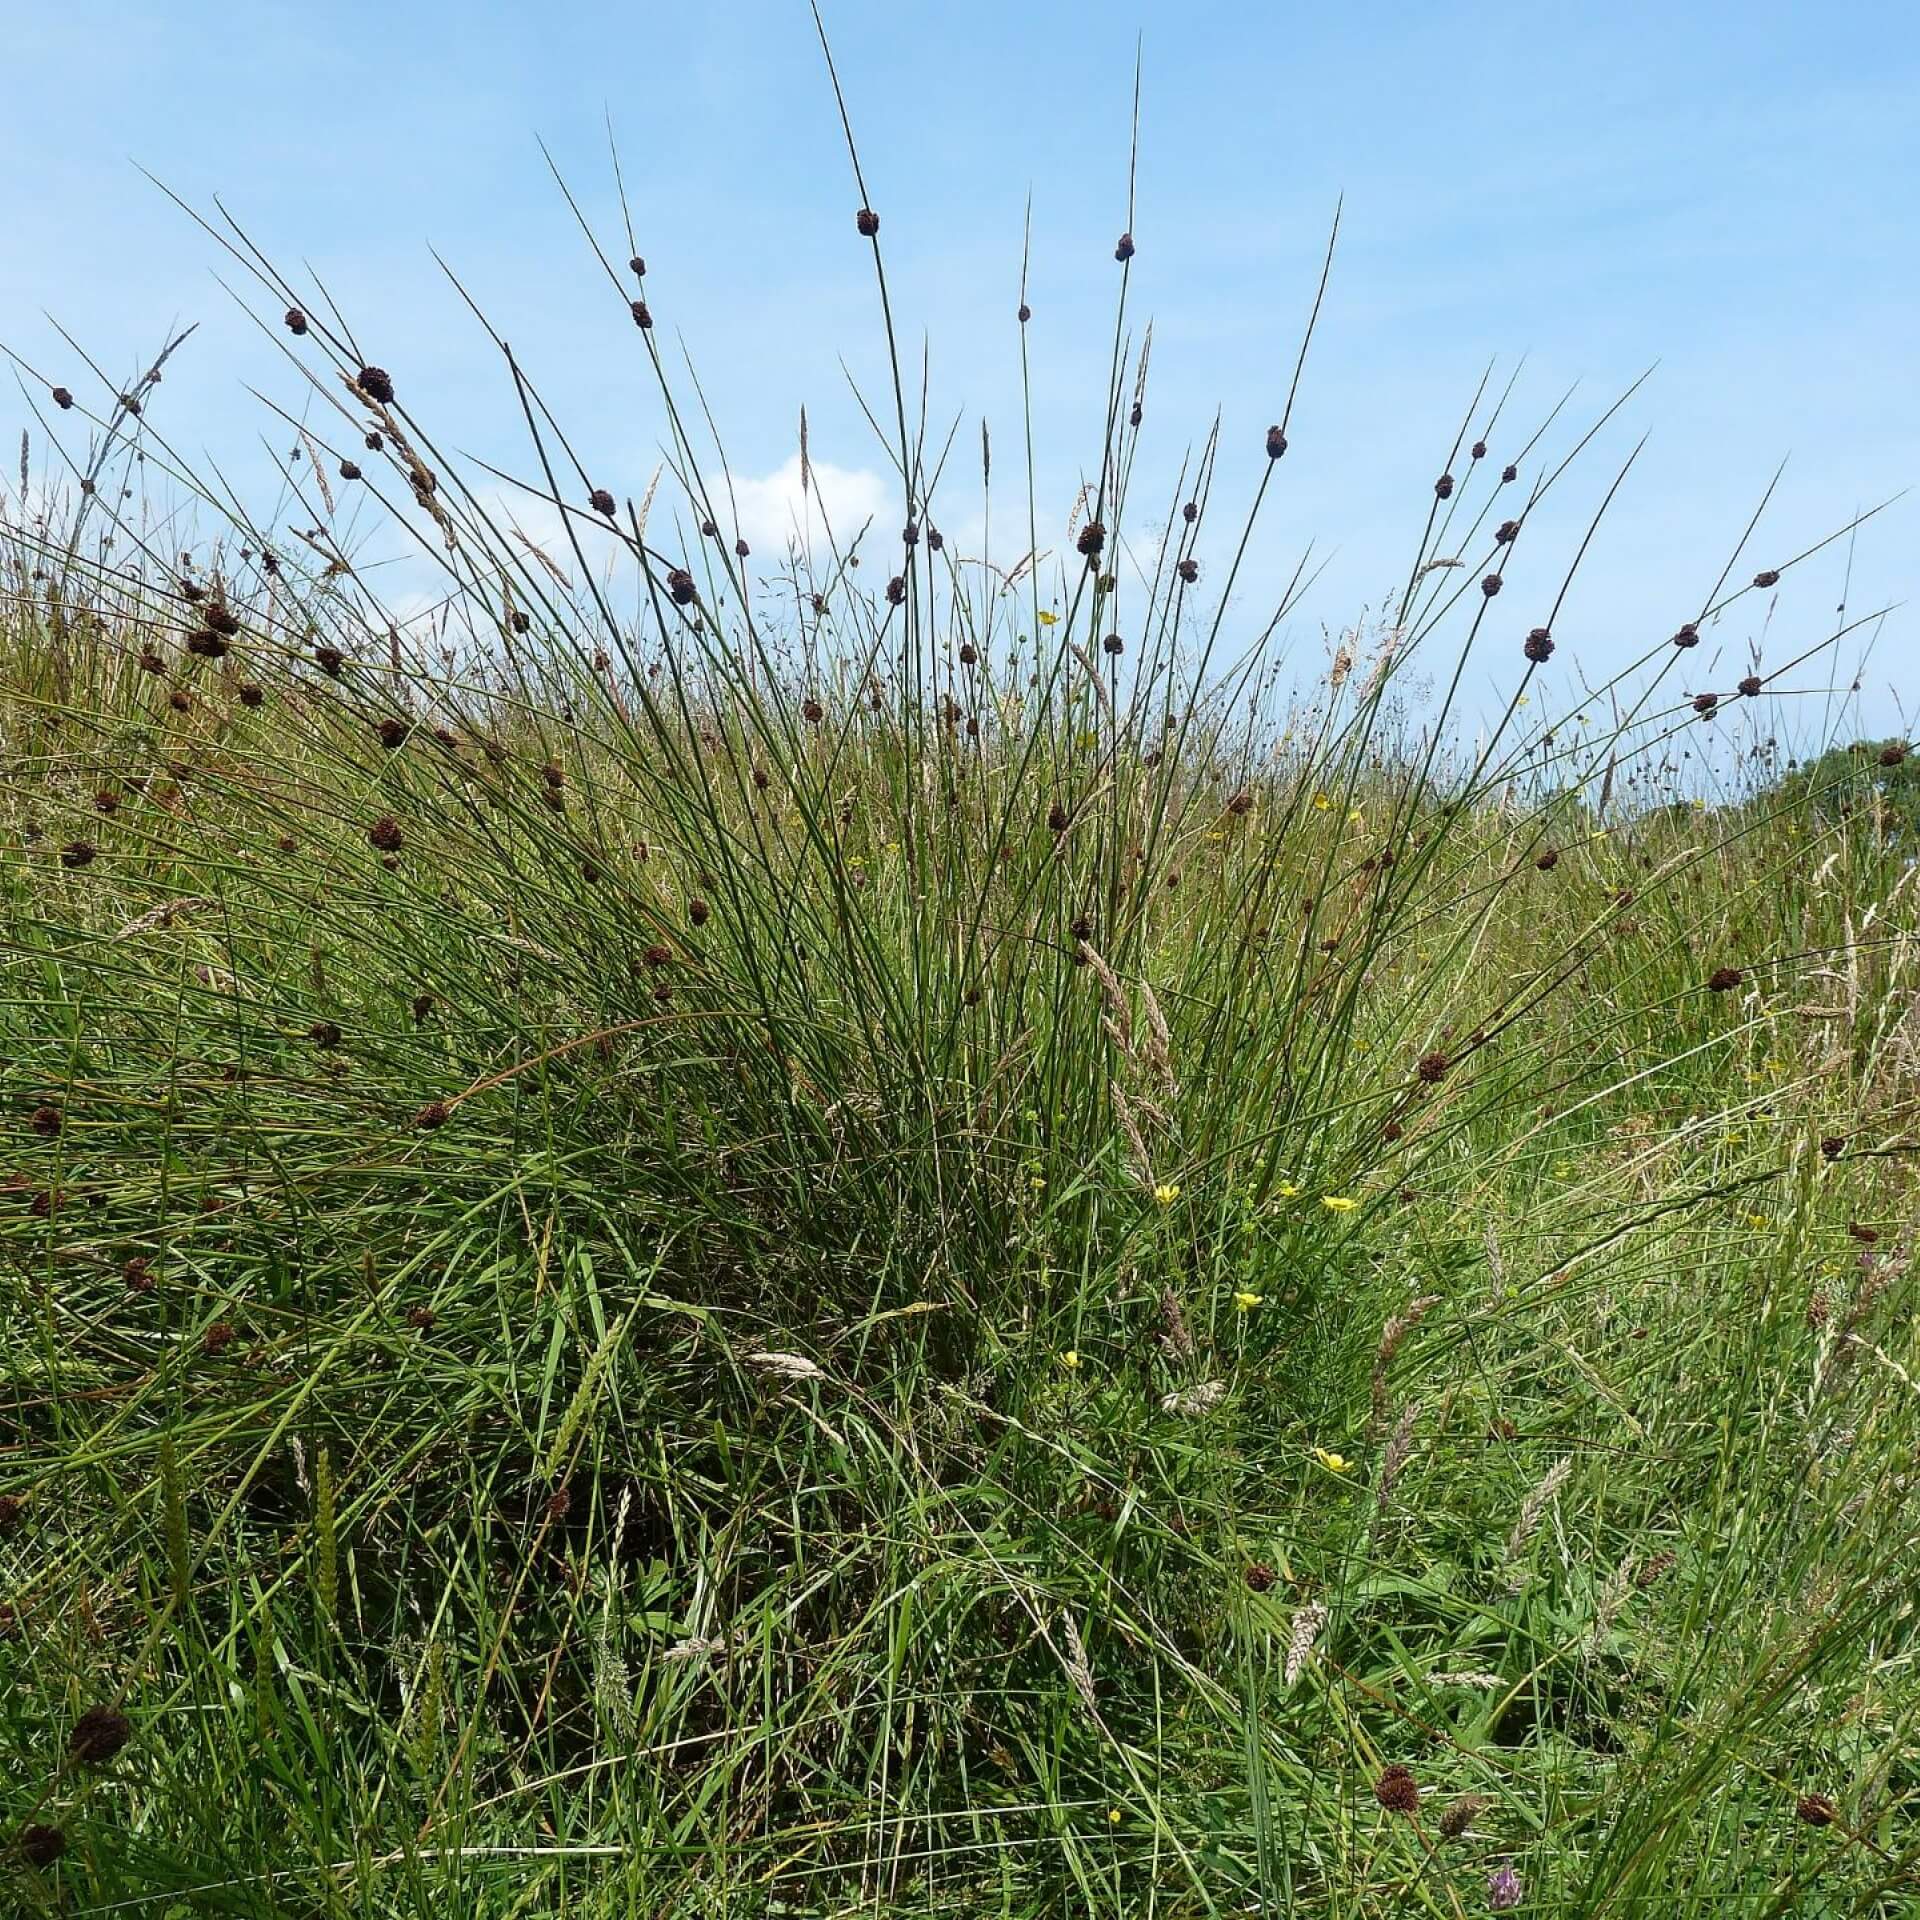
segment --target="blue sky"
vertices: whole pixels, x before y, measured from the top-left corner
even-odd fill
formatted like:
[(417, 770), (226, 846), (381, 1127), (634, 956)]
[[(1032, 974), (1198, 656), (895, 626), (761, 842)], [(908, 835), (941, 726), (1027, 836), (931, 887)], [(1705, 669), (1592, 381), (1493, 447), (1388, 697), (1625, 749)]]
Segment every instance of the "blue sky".
[[(1237, 612), (1251, 625), (1309, 540), (1329, 562), (1293, 634), (1303, 661), (1402, 578), (1457, 422), (1487, 361), (1527, 363), (1508, 420), (1529, 425), (1577, 381), (1556, 447), (1653, 361), (1659, 370), (1555, 498), (1497, 609), (1524, 633), (1627, 449), (1651, 436), (1557, 624), (1563, 664), (1595, 680), (1696, 612), (1777, 463), (1790, 464), (1742, 571), (1774, 563), (1920, 475), (1920, 275), (1912, 210), (1920, 191), (1920, 25), (1907, 5), (1266, 7), (830, 4), (826, 5), (910, 354), (928, 342), (935, 419), (991, 420), (1010, 482), (1019, 426), (1017, 287), (1024, 203), (1033, 195), (1032, 349), (1043, 513), (1062, 529), (1103, 405), (1137, 31), (1145, 61), (1132, 314), (1155, 328), (1141, 472), (1165, 473), (1223, 411), (1222, 500), (1258, 481), (1264, 428), (1279, 412), (1336, 198), (1346, 196), (1342, 244), (1279, 481)], [(83, 0), (11, 20), (9, 58), (28, 79), (0, 121), (11, 230), (0, 258), (0, 340), (79, 387), (43, 312), (60, 318), (109, 369), (135, 372), (176, 317), (203, 327), (168, 373), (159, 424), (249, 487), (269, 483), (252, 383), (298, 404), (290, 368), (216, 284), (217, 250), (138, 174), (138, 162), (202, 207), (218, 193), (277, 259), (309, 263), (442, 441), (522, 462), (499, 365), (433, 264), (430, 246), (454, 264), (571, 423), (598, 478), (637, 493), (655, 466), (662, 427), (649, 376), (539, 158), (543, 136), (620, 254), (602, 120), (613, 115), (661, 337), (688, 342), (748, 496), (771, 521), (804, 401), (815, 454), (884, 501), (883, 458), (848, 398), (842, 362), (876, 394), (885, 370), (869, 259), (851, 226), (856, 199), (809, 14), (794, 0), (714, 6), (183, 5), (132, 9)], [(1714, 685), (1829, 631), (1841, 595), (1840, 548), (1741, 605), (1688, 664)], [(1851, 609), (1914, 597), (1920, 511), (1906, 500), (1861, 535)], [(1888, 622), (1863, 670), (1869, 719), (1890, 724), (1920, 690), (1912, 610)], [(0, 427), (28, 416), (12, 382), (0, 386)]]

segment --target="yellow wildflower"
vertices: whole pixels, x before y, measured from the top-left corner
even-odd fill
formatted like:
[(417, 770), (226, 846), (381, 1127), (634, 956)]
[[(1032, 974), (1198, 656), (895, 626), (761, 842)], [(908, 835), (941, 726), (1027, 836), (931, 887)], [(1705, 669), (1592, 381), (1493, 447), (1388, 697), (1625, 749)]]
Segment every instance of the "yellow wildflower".
[(1257, 1293), (1238, 1289), (1233, 1295), (1234, 1304), (1242, 1312), (1247, 1312), (1263, 1303), (1263, 1296)]
[(1164, 1208), (1172, 1206), (1180, 1197), (1181, 1189), (1177, 1183), (1161, 1183), (1154, 1188), (1154, 1198), (1157, 1204)]
[(1337, 1452), (1316, 1446), (1313, 1451), (1320, 1463), (1331, 1472), (1342, 1473), (1348, 1470), (1349, 1464), (1345, 1457)]
[(1323, 792), (1316, 792), (1313, 798), (1313, 804), (1316, 809), (1322, 811), (1327, 811), (1331, 809), (1332, 803), (1328, 796)]
[(1350, 1197), (1330, 1195), (1322, 1195), (1320, 1204), (1326, 1209), (1335, 1212), (1347, 1212), (1357, 1209), (1358, 1201)]
[(1045, 627), (1051, 627), (1057, 623), (1059, 617), (1049, 610), (1040, 610), (1037, 615), (1038, 622)]
[(1060, 1355), (1060, 1362), (1064, 1368), (1070, 1371), (1079, 1369), (1080, 1363), (1080, 1357), (1077, 1350), (1065, 1350)]

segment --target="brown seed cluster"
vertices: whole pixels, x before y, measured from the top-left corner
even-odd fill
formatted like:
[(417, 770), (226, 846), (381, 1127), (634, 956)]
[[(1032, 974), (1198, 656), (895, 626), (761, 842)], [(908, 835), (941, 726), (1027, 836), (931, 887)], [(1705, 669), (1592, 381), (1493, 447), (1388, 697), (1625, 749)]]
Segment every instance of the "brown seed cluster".
[(1266, 1593), (1274, 1587), (1277, 1577), (1276, 1571), (1271, 1564), (1264, 1562), (1254, 1562), (1246, 1566), (1243, 1573), (1244, 1582), (1248, 1589), (1256, 1593)]
[(1554, 643), (1548, 629), (1541, 627), (1530, 630), (1523, 644), (1523, 654), (1530, 663), (1539, 664), (1550, 658), (1554, 649)]
[(1385, 1768), (1375, 1780), (1373, 1789), (1376, 1800), (1387, 1811), (1410, 1816), (1417, 1811), (1420, 1795), (1418, 1784), (1410, 1769), (1403, 1765), (1395, 1764)]
[(110, 1763), (129, 1742), (133, 1730), (130, 1720), (123, 1712), (111, 1706), (97, 1705), (85, 1710), (74, 1723), (69, 1740), (69, 1750), (76, 1759), (87, 1766), (102, 1767)]
[(1712, 973), (1707, 982), (1708, 990), (1717, 993), (1723, 993), (1739, 988), (1743, 981), (1743, 975), (1739, 969), (1729, 966), (1721, 966)]

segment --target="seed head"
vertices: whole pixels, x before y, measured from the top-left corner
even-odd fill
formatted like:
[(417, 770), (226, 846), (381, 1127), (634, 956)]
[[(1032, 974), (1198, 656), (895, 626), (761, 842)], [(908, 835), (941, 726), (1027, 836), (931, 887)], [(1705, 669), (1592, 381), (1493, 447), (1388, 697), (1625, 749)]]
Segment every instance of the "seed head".
[(1878, 756), (1879, 764), (1884, 767), (1893, 767), (1902, 764), (1907, 756), (1907, 749), (1903, 744), (1893, 743), (1883, 748)]
[(1421, 1082), (1430, 1085), (1438, 1084), (1445, 1078), (1451, 1064), (1444, 1053), (1433, 1051), (1425, 1055), (1418, 1061), (1416, 1071)]
[(1265, 1593), (1272, 1589), (1276, 1581), (1276, 1572), (1272, 1565), (1264, 1562), (1254, 1562), (1246, 1566), (1243, 1572), (1243, 1579), (1248, 1589), (1256, 1593)]
[(1756, 588), (1766, 589), (1775, 586), (1780, 576), (1778, 570), (1764, 569), (1754, 575), (1753, 584)]
[(63, 848), (59, 856), (62, 866), (70, 870), (77, 870), (90, 864), (96, 856), (96, 848), (86, 840), (75, 840)]
[(673, 568), (667, 574), (667, 584), (670, 596), (676, 605), (685, 607), (698, 599), (695, 583), (690, 573), (682, 568)]
[(1763, 689), (1762, 678), (1756, 674), (1749, 674), (1738, 681), (1737, 690), (1742, 696), (1749, 698), (1757, 697)]
[(406, 1316), (408, 1324), (417, 1331), (424, 1333), (432, 1331), (437, 1321), (437, 1316), (430, 1306), (419, 1304), (409, 1309)]
[(96, 1705), (85, 1710), (74, 1723), (69, 1740), (69, 1750), (75, 1759), (88, 1766), (103, 1767), (111, 1762), (127, 1744), (132, 1734), (132, 1724), (124, 1713), (110, 1706)]
[(1473, 1821), (1487, 1804), (1483, 1796), (1468, 1794), (1451, 1801), (1442, 1811), (1436, 1823), (1439, 1832), (1446, 1840), (1458, 1839), (1468, 1831)]
[(647, 303), (641, 299), (635, 299), (630, 304), (630, 312), (635, 325), (644, 331), (652, 328), (652, 318)]
[(339, 678), (344, 664), (344, 656), (339, 649), (323, 644), (315, 649), (315, 661), (329, 677)]
[(1487, 447), (1484, 440), (1475, 440), (1470, 450), (1470, 455), (1473, 460), (1484, 458), (1487, 452)]
[(1804, 1823), (1812, 1826), (1821, 1827), (1832, 1825), (1838, 1816), (1838, 1805), (1829, 1795), (1813, 1792), (1800, 1796), (1796, 1804), (1797, 1817)]
[(1437, 498), (1443, 501), (1447, 500), (1453, 492), (1455, 483), (1451, 474), (1444, 474), (1435, 482), (1434, 491)]
[(1091, 560), (1100, 554), (1104, 545), (1105, 531), (1103, 524), (1098, 521), (1089, 521), (1082, 529), (1076, 541), (1077, 551)]
[(900, 606), (906, 598), (906, 584), (903, 576), (895, 575), (889, 581), (886, 588), (886, 598), (890, 605)]
[(1486, 597), (1491, 598), (1500, 591), (1502, 584), (1501, 576), (1497, 573), (1491, 573), (1483, 577), (1481, 584), (1481, 590)]
[(817, 698), (810, 696), (802, 703), (802, 716), (808, 724), (817, 726), (821, 723), (824, 713), (822, 705)]
[(1056, 801), (1050, 807), (1047, 817), (1047, 824), (1050, 830), (1056, 834), (1064, 833), (1069, 825), (1070, 816), (1064, 805)]
[(324, 1051), (338, 1048), (342, 1039), (342, 1032), (338, 1025), (330, 1021), (320, 1019), (309, 1027), (308, 1036), (315, 1046)]
[(1736, 989), (1743, 983), (1743, 975), (1739, 969), (1729, 966), (1723, 966), (1716, 969), (1710, 976), (1707, 982), (1708, 989), (1718, 994)]
[(1113, 633), (1105, 637), (1102, 642), (1102, 649), (1108, 656), (1120, 656), (1124, 651), (1124, 643), (1120, 635)]
[(870, 208), (863, 206), (856, 213), (856, 224), (858, 232), (864, 237), (871, 239), (877, 235), (880, 223), (878, 214)]
[(6, 1494), (0, 1496), (0, 1536), (10, 1535), (18, 1530), (24, 1519), (25, 1503), (18, 1495)]
[(1386, 1811), (1410, 1815), (1417, 1811), (1421, 1791), (1411, 1770), (1403, 1765), (1396, 1764), (1387, 1767), (1375, 1780), (1373, 1789), (1376, 1800)]
[(1178, 562), (1177, 571), (1180, 578), (1185, 584), (1192, 584), (1198, 581), (1200, 570), (1199, 560), (1187, 556)]
[(167, 671), (166, 660), (159, 654), (149, 649), (142, 652), (139, 662), (141, 669), (149, 674), (162, 675)]
[(297, 306), (287, 308), (284, 318), (285, 325), (292, 334), (303, 337), (308, 331), (308, 319), (304, 312)]
[(1560, 856), (1556, 850), (1548, 848), (1538, 855), (1534, 863), (1537, 869), (1544, 872), (1552, 870), (1558, 863)]
[(389, 751), (396, 751), (404, 744), (411, 732), (411, 724), (396, 717), (385, 717), (378, 722), (376, 730), (382, 746)]
[(451, 1109), (446, 1101), (436, 1099), (426, 1103), (419, 1108), (414, 1117), (414, 1126), (420, 1130), (434, 1130), (446, 1124), (450, 1116)]
[(1266, 436), (1266, 450), (1269, 460), (1277, 460), (1285, 454), (1288, 444), (1287, 439), (1281, 427), (1276, 424), (1269, 427)]
[(1846, 1143), (1845, 1136), (1826, 1136), (1820, 1140), (1820, 1150), (1825, 1159), (1831, 1161), (1838, 1158), (1844, 1150)]
[(1136, 249), (1130, 232), (1123, 232), (1116, 245), (1114, 258), (1124, 264), (1134, 256)]
[(390, 406), (394, 399), (394, 387), (389, 374), (382, 368), (370, 365), (360, 368), (356, 383), (363, 394), (379, 405)]
[(22, 1827), (17, 1838), (17, 1847), (22, 1858), (34, 1869), (45, 1869), (58, 1861), (66, 1851), (67, 1842), (65, 1834), (59, 1827), (42, 1823), (31, 1823)]
[(1693, 699), (1692, 706), (1694, 711), (1704, 717), (1710, 716), (1716, 711), (1718, 703), (1718, 695), (1711, 692), (1704, 692)]
[(593, 510), (609, 518), (614, 516), (616, 505), (613, 495), (605, 488), (596, 488), (589, 494), (589, 503)]
[(1699, 645), (1699, 637), (1696, 624), (1691, 621), (1681, 625), (1674, 635), (1672, 643), (1676, 648), (1689, 649)]
[(51, 389), (50, 396), (56, 406), (62, 410), (70, 410), (74, 404), (74, 397), (70, 391), (63, 386), (56, 386)]
[(384, 442), (381, 434), (377, 431), (371, 431), (366, 434), (364, 441), (365, 448), (369, 451), (377, 453), (382, 450)]
[(395, 816), (389, 814), (378, 817), (368, 830), (368, 840), (376, 850), (385, 853), (399, 852), (404, 842), (403, 830)]
[(1555, 645), (1547, 628), (1535, 628), (1529, 632), (1523, 644), (1523, 654), (1529, 662), (1537, 664), (1545, 662), (1552, 654)]
[(1031, 320), (1031, 308), (1023, 301), (1017, 311), (1017, 319), (1022, 326)]
[(644, 278), (646, 271), (646, 264), (643, 257), (636, 255), (630, 259), (629, 264), (630, 269), (636, 277)]
[(1229, 798), (1226, 807), (1228, 814), (1241, 818), (1251, 811), (1253, 804), (1252, 792), (1244, 788), (1237, 791)]

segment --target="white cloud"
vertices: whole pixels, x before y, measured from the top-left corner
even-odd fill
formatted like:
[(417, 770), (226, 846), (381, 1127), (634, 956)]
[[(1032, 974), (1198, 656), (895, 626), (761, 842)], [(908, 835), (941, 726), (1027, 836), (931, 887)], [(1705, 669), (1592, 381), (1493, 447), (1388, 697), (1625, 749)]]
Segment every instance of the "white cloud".
[[(732, 493), (740, 533), (757, 553), (771, 558), (785, 554), (790, 544), (809, 550), (827, 551), (830, 537), (844, 553), (870, 518), (892, 538), (899, 531), (889, 521), (901, 516), (901, 502), (881, 475), (868, 469), (850, 469), (815, 460), (809, 462), (810, 493), (802, 493), (800, 456), (796, 453), (771, 474), (760, 478), (734, 475)], [(715, 476), (708, 478), (717, 513), (726, 511), (726, 488)]]

